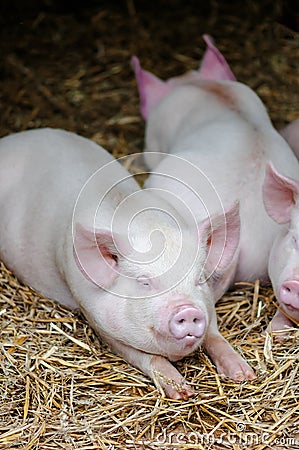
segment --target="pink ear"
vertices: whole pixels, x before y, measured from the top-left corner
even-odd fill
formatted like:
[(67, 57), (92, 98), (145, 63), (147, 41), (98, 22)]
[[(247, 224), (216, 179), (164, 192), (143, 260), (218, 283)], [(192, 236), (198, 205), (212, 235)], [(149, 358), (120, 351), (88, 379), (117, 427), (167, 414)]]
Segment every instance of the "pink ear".
[(199, 231), (200, 239), (204, 242), (206, 242), (207, 252), (207, 258), (205, 266), (207, 274), (207, 276), (214, 275), (214, 279), (220, 278), (228, 269), (234, 257), (239, 244), (240, 232), (240, 226), (239, 205), (236, 201), (233, 206), (224, 213), (217, 214), (205, 220), (200, 226)]
[(284, 176), (277, 172), (273, 165), (269, 163), (266, 168), (266, 173), (263, 188), (263, 197), (265, 209), (270, 217), (279, 224), (283, 224), (290, 221), (292, 209), (296, 202), (296, 199), (299, 194), (299, 183), (292, 179)]
[(236, 79), (224, 57), (214, 45), (212, 39), (209, 35), (203, 35), (203, 38), (206, 43), (208, 47), (204, 55), (201, 65), (199, 69), (199, 74), (202, 78), (206, 79), (219, 81), (224, 80), (229, 80), (236, 81)]
[(159, 78), (147, 71), (142, 69), (140, 65), (139, 60), (136, 56), (132, 56), (131, 63), (134, 70), (137, 81), (140, 99), (140, 106), (141, 114), (144, 120), (146, 120), (148, 116), (151, 109), (166, 95), (171, 91), (171, 87), (165, 82), (159, 79)]
[(106, 288), (110, 287), (118, 275), (117, 266), (117, 252), (111, 232), (106, 230), (95, 230), (89, 229), (77, 223), (76, 227), (73, 250), (76, 263), (81, 271), (88, 280), (101, 287)]

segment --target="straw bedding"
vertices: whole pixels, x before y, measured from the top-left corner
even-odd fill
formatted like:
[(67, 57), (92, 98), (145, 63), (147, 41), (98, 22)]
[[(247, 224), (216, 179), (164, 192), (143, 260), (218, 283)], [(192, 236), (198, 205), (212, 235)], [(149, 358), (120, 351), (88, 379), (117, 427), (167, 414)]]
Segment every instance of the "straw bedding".
[[(244, 283), (234, 286), (216, 306), (221, 332), (255, 369), (258, 376), (254, 382), (234, 383), (218, 376), (212, 363), (201, 350), (177, 363), (177, 367), (194, 388), (196, 395), (188, 401), (176, 401), (164, 398), (149, 379), (115, 355), (100, 340), (79, 313), (69, 311), (22, 284), (1, 264), (0, 282), (0, 449), (166, 449), (270, 449), (299, 448), (298, 328), (291, 329), (290, 338), (277, 342), (272, 334), (261, 336), (277, 308), (270, 286)], [(265, 102), (275, 125), (279, 127), (298, 117), (299, 83), (299, 35), (296, 31), (296, 16), (289, 22), (284, 14), (281, 2), (244, 2), (243, 11), (238, 11), (237, 2), (211, 2), (199, 8), (198, 2), (151, 3), (128, 0), (124, 3), (88, 1), (84, 8), (75, 2), (70, 13), (68, 2), (46, 2), (38, 5), (33, 1), (16, 9), (17, 2), (4, 2), (1, 20), (0, 110), (2, 135), (25, 129), (47, 126), (69, 129), (96, 140), (116, 156), (137, 152), (142, 149), (144, 126), (139, 116), (136, 85), (129, 64), (130, 55), (138, 54), (143, 65), (162, 77), (172, 76), (197, 67), (204, 48), (200, 34), (209, 33), (215, 36), (218, 47), (225, 55), (238, 79), (252, 86)]]

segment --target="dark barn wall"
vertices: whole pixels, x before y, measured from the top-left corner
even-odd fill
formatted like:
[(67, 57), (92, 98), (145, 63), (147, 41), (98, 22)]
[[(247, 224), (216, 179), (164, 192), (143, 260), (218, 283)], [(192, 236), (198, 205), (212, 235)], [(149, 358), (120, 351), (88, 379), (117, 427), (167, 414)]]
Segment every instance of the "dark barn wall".
[(29, 128), (48, 126), (70, 129), (97, 140), (116, 154), (140, 150), (142, 145), (144, 125), (139, 116), (137, 91), (133, 73), (130, 66), (130, 59), (133, 54), (138, 55), (143, 66), (161, 77), (173, 76), (198, 67), (205, 46), (201, 36), (205, 33), (211, 34), (231, 66), (238, 79), (254, 88), (265, 102), (276, 125), (280, 126), (296, 117), (298, 82), (298, 38), (295, 31), (299, 7), (299, 1), (223, 1), (211, 0), (206, 2), (177, 0), (148, 2), (144, 0), (110, 1), (30, 0), (25, 2), (2, 0), (0, 7), (0, 135)]

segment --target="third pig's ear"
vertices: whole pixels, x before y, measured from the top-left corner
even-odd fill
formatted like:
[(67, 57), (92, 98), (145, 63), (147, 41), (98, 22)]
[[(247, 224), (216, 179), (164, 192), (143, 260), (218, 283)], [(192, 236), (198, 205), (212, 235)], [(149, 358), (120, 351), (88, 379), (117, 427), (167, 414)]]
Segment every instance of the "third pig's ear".
[(280, 174), (270, 162), (266, 168), (266, 172), (263, 187), (263, 199), (265, 208), (268, 214), (273, 220), (279, 224), (288, 223), (291, 218), (291, 214), (299, 194), (299, 185), (298, 181)]
[(208, 35), (204, 35), (203, 37), (207, 45), (207, 49), (202, 60), (201, 65), (198, 71), (190, 72), (184, 75), (164, 81), (154, 75), (141, 67), (139, 60), (137, 56), (133, 56), (131, 60), (131, 64), (135, 74), (137, 82), (140, 99), (140, 108), (141, 114), (144, 120), (147, 120), (152, 109), (158, 104), (160, 100), (171, 92), (174, 88), (192, 80), (199, 79), (204, 79), (218, 81), (228, 80), (235, 81), (236, 79), (224, 57), (212, 42), (212, 38)]
[(151, 73), (141, 68), (139, 60), (136, 56), (132, 56), (131, 63), (134, 70), (137, 82), (140, 99), (140, 108), (141, 114), (144, 120), (147, 120), (149, 114), (152, 108), (165, 96), (172, 90), (171, 86), (157, 77)]
[(235, 77), (223, 55), (220, 52), (213, 43), (211, 36), (207, 35), (203, 35), (203, 38), (207, 45), (207, 48), (204, 55), (199, 69), (199, 73), (200, 77), (205, 79), (219, 81), (223, 80), (227, 80), (236, 81), (236, 77)]

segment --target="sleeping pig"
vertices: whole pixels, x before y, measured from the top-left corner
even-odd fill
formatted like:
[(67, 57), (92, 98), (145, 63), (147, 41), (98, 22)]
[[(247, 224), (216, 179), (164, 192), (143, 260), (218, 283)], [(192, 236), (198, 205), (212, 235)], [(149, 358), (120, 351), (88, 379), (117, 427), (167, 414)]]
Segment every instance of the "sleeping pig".
[[(137, 58), (133, 57), (132, 61), (137, 80), (141, 103), (141, 114), (146, 121), (145, 144), (145, 159), (152, 172), (146, 183), (147, 187), (161, 189), (161, 197), (165, 197), (165, 192), (171, 192), (186, 203), (199, 222), (204, 221), (208, 213), (214, 215), (223, 204), (224, 210), (233, 202), (238, 200), (240, 207), (241, 232), (235, 267), (227, 275), (225, 282), (228, 286), (237, 281), (267, 280), (269, 254), (275, 239), (283, 227), (279, 221), (271, 221), (264, 206), (262, 191), (266, 168), (269, 162), (286, 176), (299, 180), (299, 167), (298, 162), (289, 146), (281, 136), (273, 127), (264, 105), (256, 94), (245, 84), (237, 82), (227, 63), (213, 43), (209, 36), (203, 36), (208, 46), (199, 70), (190, 72), (178, 77), (163, 81), (141, 67)], [(209, 349), (209, 343), (204, 341), (203, 345)], [(299, 286), (299, 273), (297, 282)]]
[(176, 399), (187, 398), (193, 394), (192, 389), (169, 361), (176, 361), (196, 350), (203, 342), (220, 373), (238, 380), (255, 378), (253, 370), (218, 332), (213, 301), (222, 295), (227, 287), (226, 280), (235, 269), (235, 257), (239, 245), (240, 222), (237, 202), (233, 202), (224, 210), (199, 220), (193, 216), (187, 206), (180, 205), (182, 216), (153, 189), (142, 190), (126, 169), (107, 152), (92, 141), (66, 131), (50, 129), (40, 129), (17, 133), (0, 139), (0, 256), (8, 267), (25, 283), (30, 285), (49, 297), (71, 308), (80, 308), (93, 328), (118, 354), (154, 379), (156, 385), (170, 397)]
[(268, 329), (273, 331), (284, 330), (287, 336), (287, 329), (291, 327), (295, 324), (299, 325), (299, 184), (298, 180), (285, 176), (278, 172), (272, 164), (268, 164), (263, 190), (265, 207), (269, 215), (276, 223), (281, 225), (281, 229), (275, 240), (270, 254), (269, 263), (269, 274), (279, 306), (275, 315)]
[[(276, 223), (284, 225), (277, 237), (270, 253), (269, 266), (269, 275), (273, 286), (274, 292), (280, 306), (275, 315), (269, 327), (271, 331), (284, 330), (287, 336), (287, 329), (295, 324), (298, 325), (299, 321), (299, 249), (298, 245), (299, 239), (299, 214), (298, 210), (299, 200), (299, 184), (297, 180), (287, 177), (277, 171), (273, 165), (269, 165), (266, 173), (266, 177), (263, 189), (265, 206), (269, 215)], [(299, 157), (299, 119), (292, 122), (283, 129), (280, 132), (292, 149), (298, 159)]]

